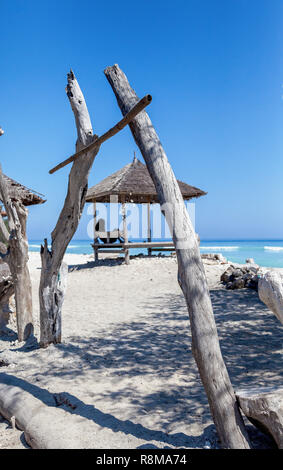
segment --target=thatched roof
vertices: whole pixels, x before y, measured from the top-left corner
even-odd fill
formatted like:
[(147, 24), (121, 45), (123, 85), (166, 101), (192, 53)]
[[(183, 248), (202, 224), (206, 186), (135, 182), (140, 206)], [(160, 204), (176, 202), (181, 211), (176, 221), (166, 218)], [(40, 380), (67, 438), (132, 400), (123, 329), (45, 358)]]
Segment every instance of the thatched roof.
[(3, 174), (4, 180), (6, 181), (11, 199), (16, 201), (20, 201), (26, 206), (41, 204), (45, 202), (46, 200), (43, 195), (32, 190), (31, 190), (19, 183), (7, 176), (7, 175)]
[[(86, 202), (109, 202), (109, 195), (118, 195), (118, 202), (122, 202), (122, 199), (125, 198), (125, 202), (142, 203), (144, 202), (159, 203), (155, 187), (146, 166), (136, 158), (134, 158), (133, 162), (125, 166), (121, 169), (106, 178), (88, 190), (86, 198)], [(179, 186), (184, 199), (187, 200), (205, 195), (207, 193), (198, 188), (189, 185), (183, 182), (178, 180)]]

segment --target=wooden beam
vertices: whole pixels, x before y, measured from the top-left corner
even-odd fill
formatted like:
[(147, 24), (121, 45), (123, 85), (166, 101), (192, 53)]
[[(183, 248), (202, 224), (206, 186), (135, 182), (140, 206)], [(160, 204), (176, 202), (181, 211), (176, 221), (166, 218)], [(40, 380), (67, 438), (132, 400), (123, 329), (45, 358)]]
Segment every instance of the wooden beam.
[(94, 135), (94, 141), (89, 145), (73, 155), (50, 170), (49, 173), (52, 174), (72, 162), (79, 157), (92, 150), (99, 146), (120, 131), (127, 125), (152, 101), (152, 97), (148, 94), (143, 98), (127, 113), (125, 117), (121, 120), (113, 127), (105, 133), (100, 137)]
[(154, 251), (158, 251), (158, 252), (160, 251), (171, 252), (175, 251), (175, 247), (173, 248), (151, 248), (151, 252)]
[(99, 249), (99, 252), (102, 253), (114, 253), (118, 254), (120, 253), (124, 253), (124, 250), (122, 249), (115, 249), (117, 250), (111, 249)]
[(110, 243), (98, 243), (92, 244), (93, 247), (97, 247), (112, 248), (114, 246), (118, 248), (149, 248), (170, 247), (174, 248), (174, 243), (172, 242), (127, 242), (123, 243), (114, 243), (116, 244)]

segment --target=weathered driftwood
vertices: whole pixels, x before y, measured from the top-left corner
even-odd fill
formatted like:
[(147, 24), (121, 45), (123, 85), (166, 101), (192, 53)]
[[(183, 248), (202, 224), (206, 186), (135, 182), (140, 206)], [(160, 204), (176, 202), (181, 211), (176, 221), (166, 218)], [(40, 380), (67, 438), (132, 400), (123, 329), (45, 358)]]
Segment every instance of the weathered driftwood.
[(28, 243), (26, 233), (26, 224), (28, 212), (27, 208), (19, 201), (12, 200), (9, 195), (7, 185), (2, 175), (2, 171), (0, 169), (0, 197), (5, 207), (8, 218), (8, 222), (10, 233), (3, 228), (5, 224), (0, 214), (0, 228), (2, 231), (2, 235), (5, 239), (8, 245), (8, 249), (6, 254), (1, 256), (8, 264), (10, 269), (14, 285), (15, 294), (18, 341), (25, 341), (33, 332), (32, 299), (32, 290), (30, 276), (28, 268)]
[[(215, 424), (224, 448), (250, 448), (249, 442), (243, 421), (221, 352), (208, 288), (204, 270), (199, 251), (197, 238), (190, 220), (177, 182), (157, 134), (146, 112), (142, 111), (129, 125), (135, 140), (145, 160), (149, 172), (155, 185), (161, 207), (171, 231), (176, 250), (179, 271), (178, 278), (187, 303), (190, 318), (192, 334), (192, 349), (208, 399)], [(127, 78), (118, 66), (106, 67), (105, 74), (114, 92), (123, 116), (138, 102), (138, 97), (129, 84)]]
[(273, 312), (279, 321), (283, 324), (283, 275), (279, 272), (269, 271), (259, 278), (258, 283), (258, 293), (260, 300), (266, 304), (269, 309)]
[(101, 136), (96, 138), (94, 141), (85, 148), (82, 149), (50, 170), (49, 173), (51, 174), (64, 167), (79, 157), (92, 150), (98, 147), (120, 131), (139, 113), (151, 102), (152, 98), (150, 95), (147, 95), (139, 101), (134, 107), (134, 108), (129, 111), (126, 116), (113, 127)]
[(0, 329), (7, 324), (9, 320), (9, 316), (8, 305), (10, 297), (14, 294), (14, 286), (13, 281), (9, 267), (7, 263), (1, 262), (0, 265)]
[[(30, 392), (27, 386), (27, 382), (11, 375), (0, 373), (0, 414), (23, 431), (27, 442), (33, 449), (61, 449), (84, 448), (90, 447), (89, 443), (90, 439), (81, 432), (81, 417), (67, 412), (62, 408), (56, 405), (55, 396), (51, 403), (51, 406), (47, 406), (40, 398), (36, 398), (32, 393), (35, 386), (30, 386)], [(38, 392), (42, 392), (41, 388)], [(94, 442), (92, 437), (92, 444)]]
[[(2, 217), (2, 214), (0, 214), (0, 232), (3, 240), (7, 243), (9, 240), (9, 238), (10, 234), (4, 221)], [(6, 251), (6, 249), (4, 253), (5, 255)], [(1, 252), (3, 251), (2, 249)]]
[[(61, 313), (65, 289), (67, 270), (66, 266), (62, 265), (63, 258), (68, 245), (77, 229), (81, 216), (85, 202), (85, 198), (88, 186), (88, 176), (95, 157), (100, 147), (96, 147), (90, 151), (85, 153), (82, 157), (75, 160), (70, 171), (67, 194), (62, 211), (59, 216), (56, 226), (51, 235), (52, 241), (51, 246), (51, 250), (48, 250), (47, 239), (41, 249), (42, 266), (39, 291), (40, 305), (40, 343), (42, 347), (46, 347), (51, 343), (57, 343), (61, 342)], [(68, 83), (66, 90), (75, 118), (78, 138), (76, 146), (78, 150), (89, 145), (93, 140), (93, 134), (91, 122), (83, 94), (75, 77), (72, 71), (67, 76)]]
[(243, 412), (250, 421), (262, 431), (272, 436), (280, 449), (283, 449), (283, 387), (278, 388), (274, 387), (267, 387), (263, 388), (257, 387), (259, 388), (244, 389), (236, 392), (236, 397)]

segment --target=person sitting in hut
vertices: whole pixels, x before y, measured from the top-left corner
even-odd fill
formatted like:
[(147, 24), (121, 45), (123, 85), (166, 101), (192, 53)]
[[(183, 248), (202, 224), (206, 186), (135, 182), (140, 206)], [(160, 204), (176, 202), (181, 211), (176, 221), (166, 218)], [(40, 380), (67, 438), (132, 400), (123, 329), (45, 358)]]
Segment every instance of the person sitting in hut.
[[(120, 243), (124, 243), (124, 239), (123, 234), (119, 229), (115, 229), (111, 232), (107, 232), (105, 228), (105, 223), (104, 219), (99, 219), (95, 226), (95, 232), (99, 232), (97, 234), (99, 239), (104, 243), (114, 243), (118, 240)], [(114, 233), (118, 235), (117, 237), (110, 236), (114, 234)], [(102, 237), (98, 234), (102, 232)]]

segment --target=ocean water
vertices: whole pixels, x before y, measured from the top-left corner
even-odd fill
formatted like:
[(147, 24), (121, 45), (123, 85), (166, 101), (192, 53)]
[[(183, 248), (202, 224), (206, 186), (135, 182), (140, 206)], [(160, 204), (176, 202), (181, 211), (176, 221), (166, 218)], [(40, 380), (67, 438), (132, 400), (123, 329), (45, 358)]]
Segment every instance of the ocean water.
[(283, 268), (283, 240), (216, 240), (206, 240), (201, 241), (200, 248), (201, 253), (220, 253), (230, 261), (244, 264), (247, 258), (253, 258), (258, 265), (265, 267), (278, 267)]
[[(220, 253), (232, 262), (245, 263), (247, 258), (253, 258), (258, 265), (266, 267), (279, 267), (283, 268), (283, 240), (202, 240), (200, 244), (200, 249), (201, 253)], [(93, 250), (91, 246), (91, 240), (72, 240), (68, 247), (67, 253), (82, 254), (92, 254)], [(29, 240), (29, 250), (39, 252), (42, 241), (36, 240)], [(147, 249), (131, 249), (129, 253), (133, 255), (141, 253), (147, 254)]]

